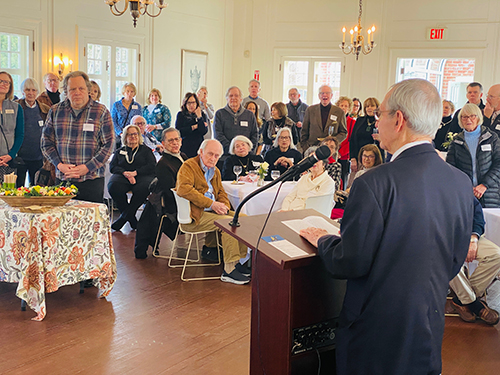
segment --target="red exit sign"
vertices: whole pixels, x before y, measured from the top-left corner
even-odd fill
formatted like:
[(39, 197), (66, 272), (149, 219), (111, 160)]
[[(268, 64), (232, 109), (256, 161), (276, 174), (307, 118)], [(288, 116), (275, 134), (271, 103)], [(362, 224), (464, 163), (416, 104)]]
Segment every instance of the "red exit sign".
[(427, 31), (427, 39), (430, 40), (443, 40), (447, 39), (447, 28), (428, 28)]

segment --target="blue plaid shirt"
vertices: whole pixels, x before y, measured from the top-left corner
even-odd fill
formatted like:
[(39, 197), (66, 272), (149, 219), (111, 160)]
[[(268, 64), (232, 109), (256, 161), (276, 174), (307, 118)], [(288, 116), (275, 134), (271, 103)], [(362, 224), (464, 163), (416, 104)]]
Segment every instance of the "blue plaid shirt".
[[(212, 178), (213, 179), (215, 172), (215, 167), (211, 168), (206, 167), (203, 162), (201, 158), (200, 157), (200, 161), (201, 167), (204, 172), (204, 176), (206, 181), (208, 185), (208, 189), (206, 193), (203, 195), (211, 199), (215, 202), (215, 196), (213, 192), (214, 191), (213, 186), (211, 183)], [(205, 211), (211, 211), (211, 207), (207, 208), (205, 208)]]

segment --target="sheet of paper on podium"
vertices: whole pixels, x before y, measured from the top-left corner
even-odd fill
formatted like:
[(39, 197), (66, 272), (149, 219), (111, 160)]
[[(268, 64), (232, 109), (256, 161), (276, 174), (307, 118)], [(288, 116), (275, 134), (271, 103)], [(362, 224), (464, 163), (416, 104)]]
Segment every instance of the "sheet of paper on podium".
[(340, 236), (340, 232), (339, 227), (336, 226), (322, 217), (318, 216), (309, 216), (302, 219), (290, 220), (282, 221), (282, 223), (297, 233), (299, 233), (301, 229), (305, 229), (310, 227), (314, 227), (324, 229), (330, 234)]
[(310, 256), (314, 256), (314, 254), (310, 254), (306, 252), (290, 242), (278, 235), (273, 235), (275, 236), (270, 236), (262, 237), (262, 239), (288, 256), (292, 258)]

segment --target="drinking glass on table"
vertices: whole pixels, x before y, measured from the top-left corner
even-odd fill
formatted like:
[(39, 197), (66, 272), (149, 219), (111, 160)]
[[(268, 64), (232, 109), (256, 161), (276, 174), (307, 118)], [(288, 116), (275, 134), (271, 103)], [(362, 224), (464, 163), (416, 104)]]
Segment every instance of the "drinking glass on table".
[(252, 182), (256, 182), (258, 179), (258, 175), (257, 171), (253, 170), (250, 170), (248, 173), (248, 175), (250, 179)]
[(242, 172), (242, 166), (240, 165), (236, 165), (233, 167), (233, 171), (236, 176), (236, 183), (238, 180), (239, 176)]
[(280, 171), (278, 170), (272, 170), (271, 173), (271, 178), (274, 180), (278, 179), (280, 176)]

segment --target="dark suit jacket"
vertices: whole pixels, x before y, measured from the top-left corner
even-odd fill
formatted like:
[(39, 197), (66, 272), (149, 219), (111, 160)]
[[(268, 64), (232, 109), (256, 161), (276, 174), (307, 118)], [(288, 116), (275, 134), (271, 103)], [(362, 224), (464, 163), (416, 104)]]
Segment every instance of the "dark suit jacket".
[(320, 104), (312, 105), (307, 108), (304, 119), (301, 134), (301, 147), (304, 152), (311, 146), (317, 145), (321, 142), (317, 138), (324, 138), (329, 135), (328, 131), (330, 126), (334, 126), (334, 131), (332, 135), (338, 140), (339, 145), (347, 137), (346, 116), (342, 109), (332, 104), (324, 130), (322, 124)]
[[(366, 374), (375, 375), (406, 374), (441, 374), (441, 347), (444, 328), (444, 308), (449, 282), (458, 272), (467, 255), (471, 231), (474, 205), (471, 182), (465, 174), (441, 160), (430, 143), (405, 150), (394, 161), (374, 168), (355, 180), (351, 189), (341, 225), (342, 240), (335, 236), (323, 236), (319, 242), (318, 251), (330, 273), (337, 278), (347, 279), (347, 289), (341, 315), (340, 327), (337, 332), (337, 374)], [(453, 194), (449, 193), (453, 185)]]
[(484, 120), (483, 125), (487, 127), (493, 132), (496, 133), (500, 138), (500, 114), (499, 116), (498, 114), (492, 124), (491, 119), (492, 118), (488, 118), (484, 117), (483, 122)]

